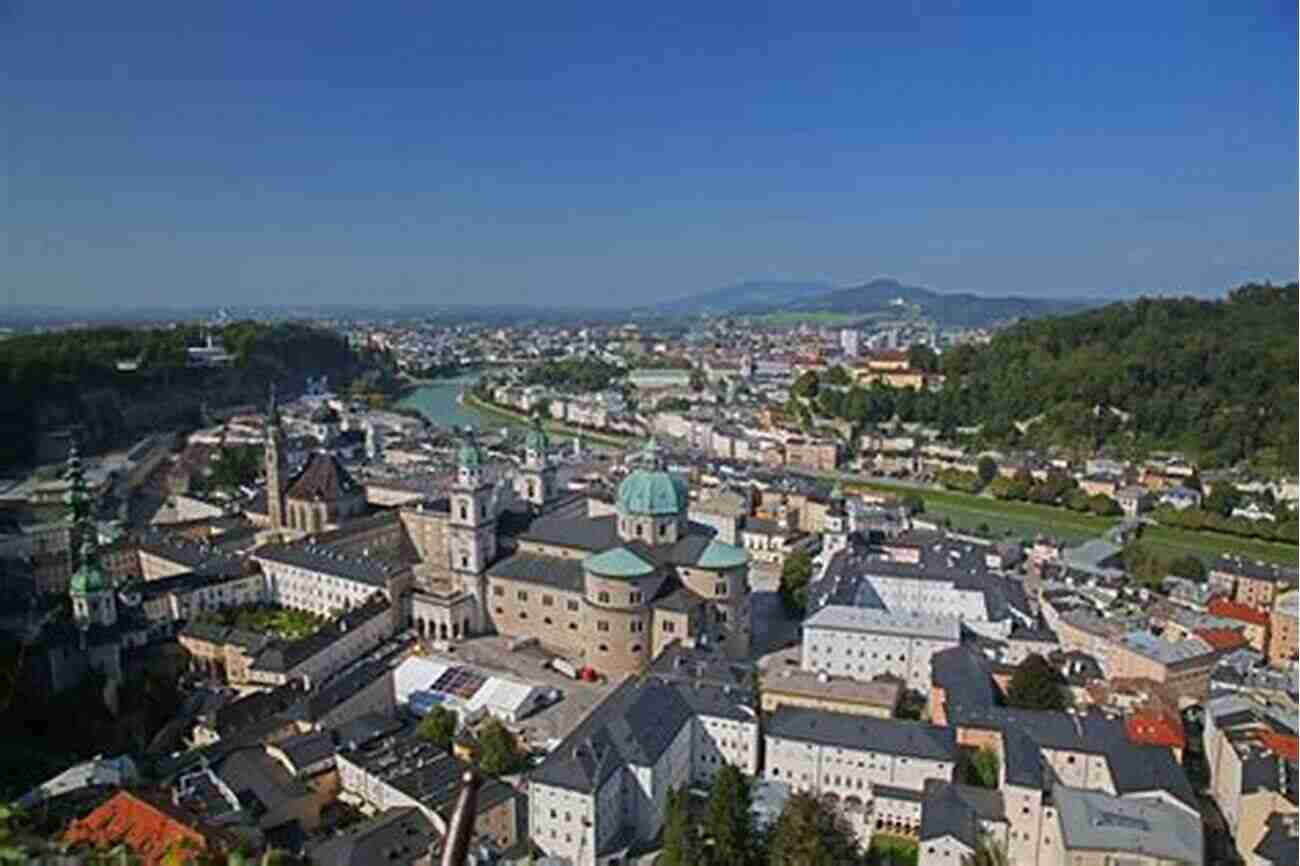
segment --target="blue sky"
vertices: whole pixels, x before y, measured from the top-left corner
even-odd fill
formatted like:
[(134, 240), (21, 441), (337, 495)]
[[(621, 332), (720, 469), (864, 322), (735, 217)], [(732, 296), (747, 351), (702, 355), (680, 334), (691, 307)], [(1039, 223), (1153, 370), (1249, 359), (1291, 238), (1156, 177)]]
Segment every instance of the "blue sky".
[(109, 306), (322, 302), (633, 304), (751, 279), (823, 279), (845, 284), (884, 274), (945, 291), (1057, 295), (1216, 291), (1249, 278), (1294, 279), (1297, 259), (1297, 22), (1294, 2), (1045, 3), (539, 3), (129, 2), (124, 4), (0, 0), (0, 66), (6, 131), (3, 289), (10, 303)]

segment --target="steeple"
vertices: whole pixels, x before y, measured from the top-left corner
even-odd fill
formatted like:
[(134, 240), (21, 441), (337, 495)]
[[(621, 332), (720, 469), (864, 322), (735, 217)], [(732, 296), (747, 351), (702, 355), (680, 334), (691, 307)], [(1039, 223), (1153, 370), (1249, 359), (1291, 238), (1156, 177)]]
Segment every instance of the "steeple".
[(74, 569), (79, 565), (82, 548), (87, 537), (94, 537), (95, 531), (92, 509), (93, 504), (86, 483), (84, 469), (80, 458), (78, 445), (74, 433), (70, 443), (65, 472), (69, 485), (65, 498), (68, 519), (71, 524), (70, 551)]
[(270, 384), (266, 423), (265, 450), (264, 454), (268, 520), (272, 529), (281, 529), (287, 525), (284, 504), (284, 486), (287, 480), (287, 468), (283, 430), (279, 414), (275, 382)]

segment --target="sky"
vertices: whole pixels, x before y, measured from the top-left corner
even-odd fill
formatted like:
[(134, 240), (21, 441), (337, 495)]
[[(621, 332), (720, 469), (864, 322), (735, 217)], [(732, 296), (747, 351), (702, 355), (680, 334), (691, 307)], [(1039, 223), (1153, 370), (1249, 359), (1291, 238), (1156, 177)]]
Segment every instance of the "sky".
[(0, 122), (5, 128), (0, 296), (11, 304), (107, 307), (273, 304), (417, 304), (640, 305), (746, 280), (824, 280), (846, 285), (884, 275), (941, 291), (1056, 296), (1218, 292), (1248, 279), (1294, 280), (1297, 270), (1297, 23), (1291, 0), (1057, 3), (915, 2), (502, 3), (354, 2), (0, 0)]

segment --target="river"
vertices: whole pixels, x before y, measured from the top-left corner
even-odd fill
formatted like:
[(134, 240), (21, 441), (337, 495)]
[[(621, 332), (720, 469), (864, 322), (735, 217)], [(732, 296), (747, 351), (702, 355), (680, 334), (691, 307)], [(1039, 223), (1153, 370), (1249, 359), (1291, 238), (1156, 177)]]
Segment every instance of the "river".
[(437, 426), (462, 428), (468, 426), (485, 431), (497, 431), (504, 427), (517, 427), (524, 426), (498, 415), (491, 415), (479, 412), (458, 402), (460, 390), (472, 386), (482, 375), (475, 373), (451, 379), (442, 380), (417, 388), (399, 402), (398, 406), (416, 409)]

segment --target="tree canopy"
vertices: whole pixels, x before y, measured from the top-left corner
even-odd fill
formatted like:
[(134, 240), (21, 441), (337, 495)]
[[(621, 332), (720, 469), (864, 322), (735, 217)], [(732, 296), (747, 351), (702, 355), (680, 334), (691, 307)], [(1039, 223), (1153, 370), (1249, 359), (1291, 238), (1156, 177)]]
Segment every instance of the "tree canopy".
[(813, 574), (813, 565), (810, 553), (803, 550), (797, 550), (786, 556), (779, 585), (779, 595), (784, 608), (791, 617), (802, 617), (806, 611), (807, 601), (807, 586)]
[(752, 793), (750, 780), (734, 765), (727, 763), (720, 768), (713, 781), (708, 802), (705, 826), (706, 832), (713, 842), (710, 858), (710, 866), (750, 866), (756, 862), (758, 852), (755, 840), (752, 813)]
[(1038, 654), (1030, 654), (1017, 668), (1011, 679), (1007, 691), (1007, 702), (1010, 706), (1030, 709), (1065, 710), (1070, 704), (1063, 677), (1048, 661)]
[(435, 706), (420, 722), (417, 728), (417, 735), (445, 750), (450, 750), (456, 733), (458, 718), (455, 712), (443, 706)]
[(491, 776), (506, 775), (521, 770), (525, 762), (515, 736), (502, 722), (495, 718), (489, 718), (478, 731), (479, 755), (479, 765), (483, 772)]
[(796, 793), (791, 796), (773, 827), (768, 842), (767, 861), (770, 866), (822, 866), (830, 863), (851, 866), (864, 863), (864, 859), (853, 830), (844, 817), (809, 794)]

